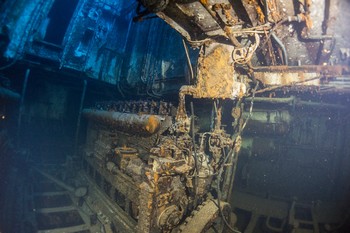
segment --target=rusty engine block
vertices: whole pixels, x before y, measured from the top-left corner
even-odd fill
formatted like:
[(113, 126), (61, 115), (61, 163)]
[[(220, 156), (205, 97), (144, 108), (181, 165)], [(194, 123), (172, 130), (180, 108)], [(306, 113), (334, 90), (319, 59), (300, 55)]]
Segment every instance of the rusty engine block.
[[(216, 202), (206, 200), (212, 196), (211, 192), (214, 183), (220, 181), (213, 179), (221, 172), (224, 165), (233, 156), (234, 140), (218, 127), (212, 132), (200, 133), (195, 139), (192, 124), (194, 119), (181, 112), (176, 114), (176, 108), (169, 103), (163, 102), (133, 101), (129, 102), (119, 102), (99, 103), (93, 108), (84, 110), (83, 113), (89, 120), (84, 166), (88, 174), (97, 181), (111, 199), (115, 201), (135, 226), (138, 232), (169, 232), (174, 229), (185, 232), (201, 232), (211, 225), (219, 213)], [(205, 219), (201, 219), (203, 228), (186, 223), (186, 219), (193, 211), (197, 212), (204, 202)], [(225, 202), (221, 202), (222, 210), (229, 210), (229, 205)], [(226, 215), (230, 212), (225, 211)]]

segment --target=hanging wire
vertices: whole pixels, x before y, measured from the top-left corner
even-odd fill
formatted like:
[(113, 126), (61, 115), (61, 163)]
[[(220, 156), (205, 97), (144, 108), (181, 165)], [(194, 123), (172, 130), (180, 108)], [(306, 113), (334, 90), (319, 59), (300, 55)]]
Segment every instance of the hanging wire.
[(252, 93), (252, 97), (251, 101), (250, 106), (249, 114), (243, 125), (238, 134), (239, 136), (242, 133), (247, 124), (247, 123), (251, 117), (252, 115), (253, 106), (256, 92), (257, 88), (259, 84), (258, 80), (256, 84), (256, 85), (253, 90)]
[(190, 58), (189, 53), (189, 51), (184, 38), (182, 40), (186, 56), (188, 67), (190, 71), (190, 82), (193, 82), (194, 80), (194, 76), (193, 69)]
[(220, 215), (225, 224), (230, 231), (236, 233), (241, 233), (241, 232), (237, 230), (232, 228), (232, 227), (227, 221), (221, 209), (220, 202), (221, 204), (220, 198), (221, 200), (221, 196), (220, 183), (222, 176), (223, 171), (226, 163), (229, 157), (231, 157), (230, 155), (232, 152), (232, 157), (234, 157), (234, 151), (235, 150), (231, 149), (228, 154), (229, 155), (225, 156), (225, 152), (223, 149), (223, 153), (225, 158), (221, 167), (218, 175), (216, 189), (218, 197), (217, 198), (217, 203), (214, 202), (217, 206), (219, 210)]
[[(223, 149), (224, 160), (218, 174), (217, 179), (216, 189), (218, 197), (217, 198), (217, 203), (215, 203), (217, 206), (219, 210), (220, 215), (223, 221), (229, 230), (234, 233), (241, 233), (241, 232), (233, 228), (232, 227), (227, 221), (221, 209), (220, 205), (221, 201), (221, 196), (220, 183), (224, 169), (225, 165), (230, 157), (234, 158), (235, 154), (233, 148), (231, 148), (227, 156), (225, 156), (225, 150)], [(234, 140), (235, 141), (241, 134), (246, 126), (248, 121), (252, 115), (253, 106), (254, 102), (255, 94), (259, 84), (259, 82), (257, 82), (252, 92), (252, 98), (250, 107), (249, 114), (242, 127), (239, 131)]]
[(254, 33), (255, 41), (255, 43), (250, 45), (246, 47), (240, 47), (233, 49), (232, 54), (232, 58), (235, 63), (240, 64), (245, 64), (249, 62), (254, 54), (260, 43), (260, 38), (258, 34), (256, 33)]

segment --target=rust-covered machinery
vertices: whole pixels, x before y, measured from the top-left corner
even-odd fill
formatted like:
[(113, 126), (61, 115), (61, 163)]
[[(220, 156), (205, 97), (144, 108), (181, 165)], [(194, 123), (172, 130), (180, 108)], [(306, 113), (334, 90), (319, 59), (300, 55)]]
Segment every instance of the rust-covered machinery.
[[(195, 120), (182, 112), (176, 112), (172, 105), (165, 102), (132, 101), (134, 102), (123, 102), (101, 103), (94, 108), (84, 110), (83, 114), (89, 119), (88, 137), (86, 150), (85, 167), (88, 173), (104, 187), (108, 186), (108, 193), (133, 221), (138, 221), (135, 225), (138, 232), (169, 232), (175, 229), (179, 232), (203, 232), (210, 228), (219, 215), (225, 216), (225, 221), (229, 221), (230, 209), (229, 204), (223, 201), (219, 202), (211, 194), (213, 184), (229, 186), (228, 179), (224, 179), (222, 184), (218, 177), (223, 177), (223, 166), (232, 166), (232, 162), (239, 147), (239, 138), (233, 139), (219, 127), (220, 116), (217, 116), (214, 130), (195, 134), (193, 126)], [(220, 204), (221, 210), (217, 209)], [(220, 195), (221, 191), (215, 194)]]
[[(32, 161), (36, 171), (29, 178), (38, 182), (27, 182), (26, 173), (14, 171), (14, 182), (5, 180), (9, 187), (5, 193), (17, 202), (17, 209), (8, 201), (0, 218), (0, 224), (13, 221), (3, 232), (87, 232), (189, 233), (224, 232), (264, 233), (268, 232), (299, 233), (348, 233), (350, 185), (350, 132), (350, 59), (349, 0), (28, 0), (2, 0), (0, 6), (0, 126), (10, 121), (9, 111), (17, 112), (17, 107), (8, 108), (8, 103), (18, 101), (21, 97), (11, 90), (22, 90), (18, 120), (18, 148), (27, 147), (21, 155), (19, 164)], [(68, 206), (43, 207), (34, 202), (37, 196), (49, 199), (62, 191), (59, 195), (68, 198)], [(86, 121), (81, 121), (81, 115), (87, 120), (86, 141), (81, 151), (79, 146)], [(43, 184), (62, 184), (48, 191), (40, 190)], [(67, 226), (59, 220), (76, 220), (73, 216), (82, 216), (73, 225)], [(66, 168), (51, 169), (51, 157)], [(42, 170), (38, 161), (48, 164), (48, 170)], [(7, 140), (3, 140), (3, 148), (11, 147)], [(7, 135), (0, 132), (0, 142)], [(12, 117), (13, 125), (18, 118)]]
[[(88, 136), (85, 150), (84, 167), (87, 172), (99, 185), (120, 207), (128, 220), (121, 220), (125, 229), (136, 227), (137, 232), (205, 232), (215, 229), (221, 232), (237, 232), (229, 206), (236, 168), (237, 156), (241, 146), (241, 135), (252, 113), (255, 95), (260, 95), (260, 101), (279, 104), (294, 100), (294, 97), (278, 98), (291, 91), (326, 93), (331, 92), (348, 93), (349, 56), (346, 38), (348, 31), (335, 27), (332, 17), (346, 8), (349, 2), (339, 1), (334, 5), (327, 1), (314, 1), (320, 4), (317, 8), (312, 1), (255, 0), (251, 1), (159, 0), (139, 0), (145, 8), (135, 20), (140, 20), (149, 13), (155, 13), (183, 36), (191, 46), (200, 49), (198, 59), (197, 70), (193, 69), (186, 46), (190, 79), (190, 84), (180, 88), (178, 106), (165, 102), (135, 101), (100, 103), (93, 108), (84, 110), (84, 115), (89, 119)], [(207, 119), (197, 120), (205, 123), (208, 127), (201, 127), (196, 124), (198, 109), (207, 109)], [(287, 128), (282, 124), (274, 130), (286, 132)], [(344, 21), (338, 18), (338, 24)], [(299, 103), (308, 104), (307, 100)]]

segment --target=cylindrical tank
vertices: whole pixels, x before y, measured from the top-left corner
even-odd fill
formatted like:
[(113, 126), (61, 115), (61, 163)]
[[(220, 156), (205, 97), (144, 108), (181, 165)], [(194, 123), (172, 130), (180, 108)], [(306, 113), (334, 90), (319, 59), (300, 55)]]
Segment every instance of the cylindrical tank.
[(127, 133), (147, 135), (151, 135), (158, 132), (160, 128), (161, 124), (161, 117), (155, 115), (126, 113), (111, 111), (106, 111), (90, 109), (83, 109), (83, 115), (89, 119), (100, 123), (105, 124), (118, 130)]

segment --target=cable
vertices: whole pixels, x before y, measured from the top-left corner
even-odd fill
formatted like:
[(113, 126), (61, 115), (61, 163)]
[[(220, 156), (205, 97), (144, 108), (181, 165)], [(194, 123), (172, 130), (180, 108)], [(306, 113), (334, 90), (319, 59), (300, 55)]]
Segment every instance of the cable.
[[(225, 158), (219, 172), (218, 176), (216, 189), (218, 197), (217, 199), (217, 203), (213, 202), (218, 206), (219, 212), (219, 213), (225, 224), (231, 232), (237, 233), (241, 233), (240, 231), (233, 229), (227, 221), (221, 209), (220, 205), (221, 193), (220, 186), (220, 182), (222, 175), (224, 167), (225, 164), (230, 156), (230, 151), (232, 154), (232, 158), (234, 155), (234, 151), (235, 150), (231, 149), (227, 156)], [(224, 150), (223, 151), (224, 153)]]
[(307, 82), (315, 80), (319, 80), (323, 78), (322, 76), (319, 76), (315, 77), (307, 79), (301, 81), (297, 81), (289, 84), (284, 85), (280, 85), (272, 86), (262, 89), (261, 89), (257, 91), (254, 92), (256, 93), (262, 93), (267, 91), (271, 91), (277, 89), (289, 86), (292, 86), (298, 84)]
[(259, 84), (258, 80), (255, 87), (253, 90), (253, 91), (250, 107), (249, 114), (242, 127), (239, 131), (238, 135), (240, 135), (243, 131), (246, 126), (248, 121), (252, 115), (252, 113), (254, 101), (255, 96), (257, 88)]
[(199, 173), (198, 160), (196, 149), (195, 139), (194, 128), (194, 111), (193, 102), (190, 103), (191, 107), (191, 122), (192, 140), (194, 151), (195, 168), (196, 172), (195, 179), (195, 197), (194, 204), (196, 207), (198, 200), (198, 195), (197, 197), (198, 187), (198, 177)]
[[(217, 207), (218, 205), (220, 215), (223, 220), (225, 224), (231, 232), (237, 233), (241, 233), (240, 231), (233, 229), (227, 221), (221, 209), (220, 204), (221, 195), (220, 184), (221, 179), (224, 167), (229, 157), (234, 157), (234, 151), (235, 150), (231, 149), (228, 154), (225, 158), (221, 167), (218, 174), (217, 181), (216, 189), (218, 197), (217, 202)], [(250, 109), (248, 117), (244, 123), (242, 127), (238, 133), (234, 141), (240, 136), (246, 125), (252, 114), (254, 100), (256, 91), (259, 83), (257, 81), (255, 88), (254, 87), (253, 92)], [(225, 157), (225, 152), (223, 149), (223, 153)], [(230, 155), (232, 152), (232, 156)]]
[[(217, 206), (219, 210), (219, 213), (225, 224), (231, 232), (237, 233), (241, 233), (240, 231), (233, 229), (227, 221), (221, 209), (220, 205), (221, 201), (220, 202), (221, 196), (220, 183), (222, 176), (223, 171), (226, 163), (230, 157), (234, 158), (234, 150), (232, 147), (227, 156), (225, 156), (225, 152), (224, 148), (223, 151), (224, 159), (219, 171), (217, 178), (217, 182), (216, 189), (218, 197), (217, 199), (217, 203), (213, 200), (214, 202)], [(258, 87), (259, 83), (260, 82), (257, 82), (255, 88), (254, 86), (252, 97), (249, 114), (248, 117), (244, 123), (242, 127), (239, 131), (234, 140), (235, 141), (240, 136), (246, 125), (252, 114), (254, 100), (256, 91)]]
[(259, 33), (254, 33), (255, 39), (255, 43), (247, 46), (248, 47), (235, 48), (232, 52), (232, 58), (235, 63), (241, 64), (245, 64), (249, 62), (251, 60), (254, 53), (258, 47), (260, 43), (260, 38), (258, 34)]
[(283, 55), (284, 59), (283, 57), (284, 63), (287, 67), (288, 65), (288, 55), (285, 47), (282, 41), (278, 38), (274, 32), (272, 32), (271, 35), (277, 43), (281, 48), (283, 53)]
[(188, 48), (184, 39), (184, 37), (182, 40), (186, 56), (189, 69), (190, 69), (190, 82), (193, 82), (194, 80), (194, 75), (192, 65), (190, 60)]

